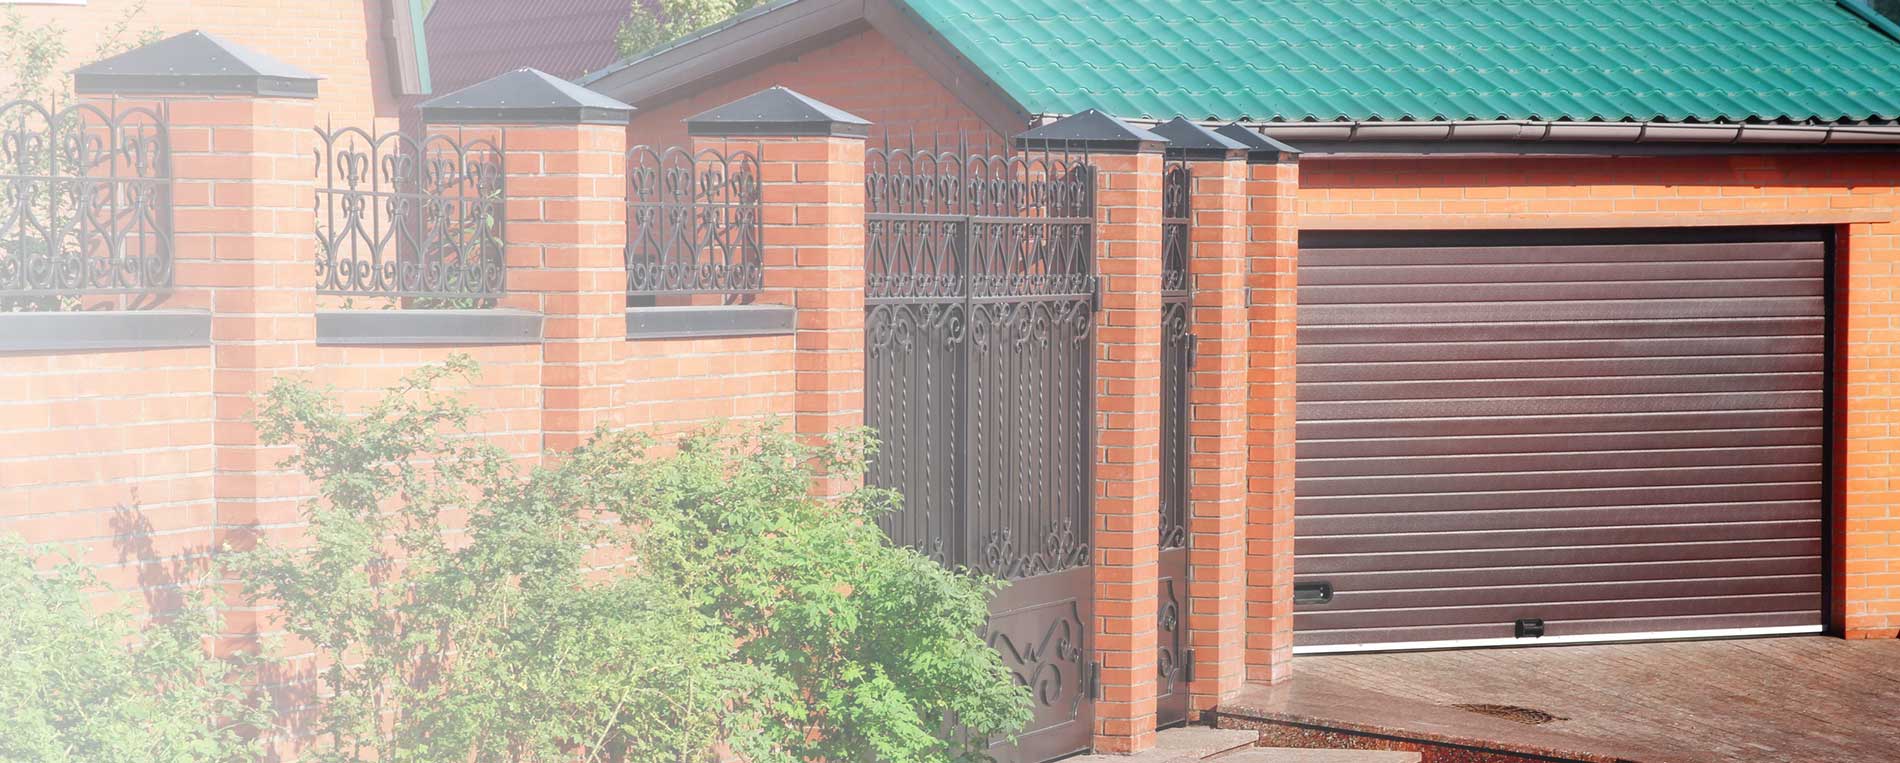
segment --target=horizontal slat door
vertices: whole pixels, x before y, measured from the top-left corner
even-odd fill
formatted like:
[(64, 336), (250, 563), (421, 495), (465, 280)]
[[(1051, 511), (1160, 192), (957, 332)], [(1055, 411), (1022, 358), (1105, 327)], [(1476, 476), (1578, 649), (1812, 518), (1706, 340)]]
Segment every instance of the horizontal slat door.
[(1330, 583), (1332, 600), (1296, 607), (1296, 645), (1304, 650), (1512, 638), (1517, 619), (1542, 619), (1550, 638), (1820, 625), (1822, 621), (1827, 249), (1818, 231), (1721, 231), (1693, 241), (1673, 231), (1648, 240), (1556, 234), (1453, 242), (1394, 234), (1303, 242), (1300, 267), (1296, 577), (1301, 583)]

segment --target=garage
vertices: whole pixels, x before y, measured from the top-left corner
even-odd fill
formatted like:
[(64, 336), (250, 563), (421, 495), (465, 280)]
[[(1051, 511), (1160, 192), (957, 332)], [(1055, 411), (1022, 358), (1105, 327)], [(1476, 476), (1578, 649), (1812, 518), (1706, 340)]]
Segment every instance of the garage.
[(1500, 231), (1454, 234), (1308, 231), (1301, 239), (1298, 311), (1295, 652), (1359, 650), (1820, 631), (1824, 619), (1824, 546), (1828, 464), (1829, 228), (1792, 227), (1615, 231)]

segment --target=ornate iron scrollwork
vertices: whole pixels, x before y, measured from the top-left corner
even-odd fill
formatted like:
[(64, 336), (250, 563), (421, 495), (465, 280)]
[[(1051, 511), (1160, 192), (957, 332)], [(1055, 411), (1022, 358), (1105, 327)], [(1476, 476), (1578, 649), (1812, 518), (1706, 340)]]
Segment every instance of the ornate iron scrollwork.
[(1003, 529), (991, 532), (983, 545), (983, 562), (977, 566), (978, 571), (1004, 579), (1017, 579), (1063, 571), (1088, 564), (1090, 548), (1084, 531), (1079, 532), (1068, 519), (1050, 524), (1042, 533), (1039, 544), (1033, 549), (1017, 549), (1012, 530)]
[(625, 253), (628, 295), (725, 294), (738, 299), (763, 289), (763, 225), (759, 151), (637, 146), (627, 152), (627, 235)]
[(506, 286), (506, 263), (503, 238), (505, 196), (503, 151), (499, 143), (487, 138), (464, 139), (446, 134), (411, 135), (398, 132), (376, 133), (353, 127), (336, 129), (316, 128), (321, 144), (314, 154), (319, 185), (316, 200), (318, 255), (315, 270), (318, 293), (331, 295), (429, 299), (479, 304), (503, 296)]
[(120, 108), (81, 103), (63, 107), (17, 99), (0, 105), (0, 309), (70, 309), (85, 296), (113, 294), (134, 295), (128, 306), (142, 306), (168, 291), (173, 279), (172, 185), (168, 114), (163, 108)]
[[(1033, 640), (1020, 648), (1009, 632), (992, 624), (987, 637), (988, 643), (999, 652), (1017, 682), (1031, 690), (1032, 698), (1040, 707), (1053, 708), (1064, 702), (1071, 715), (1078, 709), (1087, 692), (1086, 679), (1085, 624), (1071, 601), (1056, 619), (1047, 621)], [(1030, 628), (1040, 624), (1038, 620), (1030, 619)]]

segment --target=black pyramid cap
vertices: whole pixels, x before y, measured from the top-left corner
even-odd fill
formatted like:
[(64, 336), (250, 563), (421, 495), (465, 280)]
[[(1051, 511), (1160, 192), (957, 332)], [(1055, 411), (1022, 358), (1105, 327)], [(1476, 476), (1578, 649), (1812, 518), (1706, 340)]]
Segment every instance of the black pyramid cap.
[(1100, 153), (1134, 153), (1145, 149), (1157, 149), (1168, 143), (1168, 139), (1153, 132), (1136, 127), (1096, 109), (1088, 109), (1014, 136), (1017, 146), (1027, 148), (1073, 150)]
[(418, 106), (425, 122), (441, 124), (625, 124), (633, 107), (614, 99), (532, 68), (519, 68), (424, 102)]
[(1258, 163), (1275, 162), (1297, 156), (1301, 151), (1238, 122), (1234, 122), (1213, 130), (1218, 134), (1245, 145), (1249, 150), (1249, 161)]
[(701, 113), (686, 120), (689, 134), (697, 136), (815, 136), (868, 137), (870, 123), (862, 118), (787, 88), (775, 86)]
[(73, 70), (75, 91), (84, 94), (177, 94), (200, 95), (238, 94), (298, 98), (316, 98), (319, 77), (297, 67), (206, 32), (194, 30), (166, 38)]
[(1177, 117), (1170, 121), (1156, 126), (1152, 131), (1170, 141), (1166, 154), (1172, 158), (1203, 160), (1219, 160), (1227, 158), (1228, 154), (1246, 151), (1248, 146), (1182, 117)]

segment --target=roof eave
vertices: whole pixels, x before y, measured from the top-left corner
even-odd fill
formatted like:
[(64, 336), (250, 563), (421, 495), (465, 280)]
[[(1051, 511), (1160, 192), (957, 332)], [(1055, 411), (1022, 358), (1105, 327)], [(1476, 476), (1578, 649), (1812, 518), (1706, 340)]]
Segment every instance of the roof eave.
[(729, 78), (797, 51), (813, 48), (867, 28), (887, 36), (993, 129), (1008, 136), (1027, 126), (1030, 113), (897, 0), (782, 0), (753, 10), (659, 48), (629, 58), (577, 80), (583, 86), (641, 108), (679, 96), (710, 81)]
[(1546, 142), (1669, 143), (1713, 145), (1742, 144), (1825, 145), (1850, 144), (1900, 144), (1900, 125), (1858, 124), (1800, 124), (1640, 122), (1598, 122), (1514, 120), (1420, 122), (1265, 122), (1251, 126), (1274, 139), (1298, 145), (1306, 141), (1347, 142), (1374, 141), (1431, 142), (1472, 141), (1541, 143)]
[[(1798, 147), (1837, 150), (1884, 150), (1900, 148), (1900, 124), (1847, 123), (1809, 124), (1544, 121), (1540, 120), (1446, 120), (1409, 122), (1377, 121), (1291, 122), (1252, 122), (1236, 123), (1304, 151), (1319, 145), (1327, 148), (1314, 153), (1337, 153), (1354, 144), (1387, 147), (1482, 144), (1489, 148), (1516, 145), (1526, 152), (1537, 152), (1542, 145), (1565, 144), (1573, 146), (1668, 145), (1687, 150), (1699, 147), (1718, 149), (1755, 146)], [(1130, 124), (1153, 125), (1159, 120), (1124, 117)], [(1033, 123), (1047, 123), (1060, 115), (1038, 115)], [(1218, 127), (1225, 123), (1202, 119), (1203, 126)], [(1451, 153), (1435, 149), (1429, 153)]]

